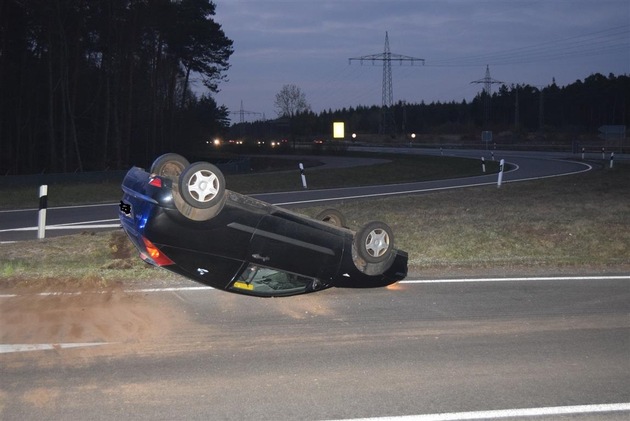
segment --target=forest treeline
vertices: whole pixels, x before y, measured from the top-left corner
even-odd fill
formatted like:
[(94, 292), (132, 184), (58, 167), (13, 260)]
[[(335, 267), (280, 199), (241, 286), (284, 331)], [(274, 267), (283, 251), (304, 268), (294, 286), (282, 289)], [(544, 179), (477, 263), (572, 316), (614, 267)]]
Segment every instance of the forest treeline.
[[(160, 153), (193, 151), (215, 136), (245, 137), (249, 139), (286, 137), (301, 138), (330, 137), (332, 121), (346, 121), (347, 133), (379, 133), (381, 126), (381, 106), (365, 106), (317, 113), (301, 112), (290, 118), (231, 125), (229, 109), (215, 102), (212, 95), (227, 75), (234, 44), (215, 20), (215, 4), (209, 0), (0, 0), (0, 175), (121, 169), (133, 164), (147, 164)], [(512, 131), (516, 133), (543, 132), (596, 133), (600, 125), (627, 125), (630, 119), (630, 77), (595, 74), (564, 87), (501, 86), (490, 98), (482, 92), (470, 101), (425, 104), (397, 103), (390, 110), (395, 122), (395, 132), (387, 135), (454, 133), (478, 136), (481, 130)], [(202, 79), (208, 94), (200, 96), (191, 90), (191, 75)]]
[(218, 106), (211, 96), (196, 97), (190, 90), (190, 75), (200, 75), (210, 92), (215, 92), (229, 66), (228, 62), (233, 50), (233, 43), (214, 20), (215, 4), (207, 0), (21, 0), (0, 0), (0, 175), (36, 172), (66, 172), (125, 167), (129, 162), (146, 161), (162, 151), (186, 148), (186, 143), (206, 133), (222, 130), (229, 124), (227, 108)]
[[(543, 88), (527, 85), (503, 85), (489, 96), (483, 90), (470, 101), (463, 100), (459, 102), (407, 103), (399, 102), (388, 111), (394, 116), (395, 128), (394, 132), (383, 133), (381, 106), (361, 106), (338, 110), (329, 110), (318, 114), (308, 111), (297, 113), (291, 125), (293, 135), (299, 138), (320, 137), (331, 137), (333, 121), (345, 121), (347, 133), (381, 133), (385, 137), (403, 138), (412, 133), (421, 135), (457, 134), (465, 137), (479, 139), (482, 131), (489, 130), (495, 133), (509, 132), (514, 140), (524, 139), (533, 132), (538, 139), (557, 138), (561, 134), (572, 138), (583, 137), (597, 138), (599, 128), (604, 125), (628, 125), (630, 121), (630, 75), (610, 75), (594, 74), (563, 87), (557, 86), (555, 82)], [(235, 126), (232, 131), (234, 136), (244, 132), (255, 137), (259, 132), (271, 136), (281, 136), (286, 129), (271, 122), (254, 122)]]

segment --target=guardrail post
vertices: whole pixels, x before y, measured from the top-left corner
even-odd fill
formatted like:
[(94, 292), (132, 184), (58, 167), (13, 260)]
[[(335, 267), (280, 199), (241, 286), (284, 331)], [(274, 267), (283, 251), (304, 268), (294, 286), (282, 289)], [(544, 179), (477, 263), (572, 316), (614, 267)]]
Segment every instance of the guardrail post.
[(37, 238), (41, 239), (45, 238), (46, 216), (47, 208), (47, 193), (48, 185), (41, 185), (39, 188), (39, 202), (38, 221), (38, 225)]

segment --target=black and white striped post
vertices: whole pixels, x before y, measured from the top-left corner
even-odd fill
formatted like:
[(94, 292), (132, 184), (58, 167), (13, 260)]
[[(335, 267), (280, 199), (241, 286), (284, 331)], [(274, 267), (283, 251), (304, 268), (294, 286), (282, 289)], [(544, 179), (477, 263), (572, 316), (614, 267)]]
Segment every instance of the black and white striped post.
[(39, 188), (39, 200), (38, 223), (37, 238), (41, 239), (45, 238), (46, 216), (47, 208), (47, 195), (48, 185), (41, 185)]
[(299, 166), (302, 183), (304, 189), (307, 189), (307, 184), (304, 169), (304, 167), (302, 163), (299, 163)]
[(482, 171), (485, 175), (486, 172), (485, 157), (481, 157), (482, 165)]
[(504, 167), (504, 159), (500, 159), (500, 164), (498, 176), (497, 187), (500, 188), (502, 184), (503, 179)]
[(614, 156), (614, 152), (612, 152), (610, 156), (610, 166), (611, 170), (613, 168)]

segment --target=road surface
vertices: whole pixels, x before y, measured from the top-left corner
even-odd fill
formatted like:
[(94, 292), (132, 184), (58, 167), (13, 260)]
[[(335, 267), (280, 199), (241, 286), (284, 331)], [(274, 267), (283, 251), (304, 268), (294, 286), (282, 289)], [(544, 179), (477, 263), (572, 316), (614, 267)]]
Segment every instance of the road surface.
[(538, 419), (584, 419), (627, 420), (630, 416), (630, 276), (585, 278), (481, 279), (407, 281), (386, 289), (360, 290), (332, 289), (310, 295), (281, 299), (263, 299), (239, 296), (186, 283), (172, 285), (174, 289), (119, 290), (65, 294), (0, 295), (0, 313), (3, 323), (0, 359), (0, 419), (275, 420), (321, 420), (417, 416), (409, 419)]

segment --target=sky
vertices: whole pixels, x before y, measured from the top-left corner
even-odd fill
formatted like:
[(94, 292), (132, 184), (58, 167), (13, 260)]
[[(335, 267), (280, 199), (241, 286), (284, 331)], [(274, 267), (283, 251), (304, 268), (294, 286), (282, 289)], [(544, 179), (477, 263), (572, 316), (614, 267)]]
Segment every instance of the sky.
[[(419, 61), (391, 62), (393, 102), (424, 103), (471, 100), (485, 85), (473, 82), (485, 79), (487, 65), (492, 79), (510, 85), (549, 86), (554, 80), (558, 86), (565, 86), (595, 73), (622, 75), (630, 75), (630, 0), (214, 0), (217, 9), (214, 19), (234, 43), (234, 50), (226, 76), (214, 97), (218, 104), (229, 108), (233, 124), (239, 122), (241, 108), (246, 121), (277, 118), (278, 112), (274, 104), (276, 95), (286, 84), (296, 84), (304, 94), (313, 112), (382, 104), (383, 61), (348, 60), (371, 55), (383, 56), (387, 32), (391, 54), (424, 59), (424, 65)], [(202, 93), (202, 85), (198, 80), (193, 89)], [(493, 93), (501, 85), (492, 84)]]

